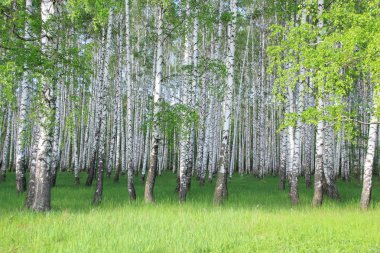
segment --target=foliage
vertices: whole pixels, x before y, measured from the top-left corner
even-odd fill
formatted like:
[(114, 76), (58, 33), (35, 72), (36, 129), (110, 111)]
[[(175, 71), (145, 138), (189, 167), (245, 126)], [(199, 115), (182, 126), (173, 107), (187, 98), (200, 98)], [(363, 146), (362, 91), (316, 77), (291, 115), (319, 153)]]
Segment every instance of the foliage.
[[(353, 90), (359, 80), (366, 80), (367, 86), (378, 85), (379, 81), (379, 59), (380, 53), (378, 45), (380, 44), (380, 8), (376, 1), (351, 1), (336, 1), (330, 4), (321, 17), (325, 24), (321, 29), (314, 26), (318, 20), (315, 6), (307, 6), (307, 10), (314, 18), (312, 23), (289, 22), (286, 26), (275, 25), (271, 27), (271, 45), (268, 49), (268, 53), (271, 58), (270, 72), (277, 74), (274, 91), (280, 100), (285, 101), (288, 85), (294, 90), (298, 82), (309, 80), (310, 89), (305, 91), (314, 95), (316, 99), (323, 98), (329, 103), (322, 107), (320, 112), (316, 112), (318, 106), (306, 110), (300, 115), (289, 115), (288, 124), (293, 124), (296, 118), (301, 117), (304, 121), (316, 124), (320, 120), (334, 122), (337, 127), (345, 125), (341, 121), (346, 121), (353, 116), (348, 114), (346, 98)], [(301, 66), (305, 69), (305, 76), (300, 76)]]
[(16, 101), (15, 100), (14, 92), (16, 80), (17, 73), (17, 69), (16, 65), (12, 62), (7, 62), (5, 63), (0, 65), (0, 89), (1, 93), (0, 98), (0, 107), (4, 104), (12, 104), (14, 105)]

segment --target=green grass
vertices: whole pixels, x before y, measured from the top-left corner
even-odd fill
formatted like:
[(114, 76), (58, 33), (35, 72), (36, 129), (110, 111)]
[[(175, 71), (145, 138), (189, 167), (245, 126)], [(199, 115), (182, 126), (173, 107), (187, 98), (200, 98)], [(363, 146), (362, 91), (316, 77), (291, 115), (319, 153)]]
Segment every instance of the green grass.
[[(123, 176), (119, 184), (114, 184), (111, 179), (105, 179), (103, 203), (97, 207), (90, 206), (94, 189), (73, 185), (73, 176), (68, 173), (58, 174), (57, 185), (52, 192), (52, 211), (45, 214), (31, 212), (23, 208), (24, 196), (16, 196), (13, 174), (8, 175), (7, 182), (0, 185), (0, 252), (380, 252), (380, 231), (379, 182), (376, 180), (373, 194), (374, 200), (370, 210), (363, 213), (358, 207), (361, 189), (360, 183), (354, 182), (348, 183), (338, 182), (342, 198), (340, 202), (326, 201), (322, 207), (314, 209), (310, 206), (313, 190), (305, 188), (304, 183), (300, 181), (300, 205), (295, 207), (291, 206), (286, 192), (277, 190), (277, 178), (268, 177), (263, 180), (258, 180), (250, 176), (241, 177), (236, 174), (229, 186), (230, 197), (222, 207), (212, 207), (213, 183), (200, 188), (194, 179), (186, 204), (179, 205), (174, 191), (176, 178), (172, 173), (166, 173), (157, 179), (155, 191), (156, 205), (147, 205), (143, 203), (143, 184), (136, 177), (136, 184), (138, 199), (136, 203), (129, 203), (125, 180)], [(83, 183), (87, 174), (81, 174)]]

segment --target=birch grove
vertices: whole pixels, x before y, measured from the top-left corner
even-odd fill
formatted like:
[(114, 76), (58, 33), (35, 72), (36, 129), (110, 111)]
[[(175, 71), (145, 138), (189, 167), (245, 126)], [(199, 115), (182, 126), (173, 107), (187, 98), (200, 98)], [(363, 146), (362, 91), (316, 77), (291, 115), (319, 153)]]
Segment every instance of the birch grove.
[[(379, 29), (379, 14), (370, 10), (380, 8), (372, 1), (359, 4), (362, 12), (353, 7), (346, 12), (355, 13), (352, 24), (341, 16), (342, 7), (322, 0), (277, 1), (246, 1), (226, 0), (192, 1), (187, 0), (142, 2), (133, 0), (119, 1), (24, 1), (0, 4), (5, 20), (18, 19), (17, 24), (1, 21), (1, 31), (8, 36), (0, 39), (0, 78), (0, 181), (9, 180), (6, 174), (15, 172), (17, 193), (27, 192), (26, 206), (37, 211), (50, 211), (51, 192), (62, 172), (73, 173), (73, 184), (91, 187), (95, 181), (93, 204), (102, 202), (104, 180), (127, 184), (126, 193), (132, 202), (139, 197), (134, 186), (141, 180), (145, 183), (144, 200), (148, 203), (155, 202), (155, 182), (164, 173), (176, 173), (178, 201), (184, 204), (193, 184), (215, 183), (213, 203), (220, 206), (228, 197), (228, 184), (236, 174), (261, 180), (269, 176), (278, 176), (278, 190), (289, 191), (290, 202), (295, 206), (300, 202), (298, 189), (301, 184), (314, 188), (313, 206), (322, 205), (324, 195), (339, 201), (339, 181), (358, 180), (363, 183), (361, 208), (369, 208), (373, 175), (379, 175), (380, 157), (378, 119), (379, 52), (377, 48)], [(359, 32), (366, 35), (360, 40), (351, 33)], [(344, 20), (339, 27), (333, 23), (340, 18)], [(372, 27), (366, 26), (364, 20), (374, 23)], [(359, 31), (353, 31), (353, 24), (358, 26)]]

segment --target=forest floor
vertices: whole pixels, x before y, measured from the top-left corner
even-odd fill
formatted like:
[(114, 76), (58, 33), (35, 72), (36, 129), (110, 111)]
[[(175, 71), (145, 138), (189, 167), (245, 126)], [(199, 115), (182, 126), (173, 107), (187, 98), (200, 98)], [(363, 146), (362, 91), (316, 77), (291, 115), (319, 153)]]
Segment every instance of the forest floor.
[[(380, 252), (380, 182), (376, 180), (373, 193), (374, 200), (369, 211), (362, 212), (359, 208), (361, 184), (355, 181), (349, 183), (339, 182), (338, 186), (343, 199), (338, 203), (327, 199), (321, 208), (311, 208), (313, 189), (305, 189), (305, 185), (300, 178), (300, 204), (292, 208), (286, 192), (278, 190), (277, 185), (278, 179), (271, 176), (259, 181), (251, 176), (235, 176), (229, 184), (229, 199), (220, 207), (213, 207), (212, 202), (214, 184), (207, 183), (203, 188), (194, 180), (186, 204), (179, 205), (177, 199), (177, 195), (174, 191), (176, 179), (172, 173), (167, 172), (157, 178), (155, 190), (156, 205), (146, 205), (143, 201), (144, 184), (137, 178), (135, 179), (138, 198), (136, 203), (129, 203), (125, 177), (121, 178), (120, 183), (113, 183), (112, 179), (105, 178), (103, 203), (96, 208), (91, 205), (94, 187), (74, 186), (73, 174), (67, 173), (59, 173), (57, 181), (57, 185), (52, 191), (52, 211), (46, 214), (34, 213), (23, 208), (25, 196), (18, 196), (15, 192), (14, 173), (8, 174), (7, 182), (0, 185), (0, 252), (244, 252)], [(85, 182), (86, 174), (82, 173), (81, 182)]]

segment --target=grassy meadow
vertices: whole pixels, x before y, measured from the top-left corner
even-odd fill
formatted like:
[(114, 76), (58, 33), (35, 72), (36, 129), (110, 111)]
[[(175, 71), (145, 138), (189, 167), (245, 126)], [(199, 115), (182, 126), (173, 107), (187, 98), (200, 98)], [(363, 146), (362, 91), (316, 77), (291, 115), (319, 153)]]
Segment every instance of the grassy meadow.
[(44, 214), (31, 212), (23, 208), (25, 196), (18, 196), (15, 192), (14, 174), (8, 174), (6, 183), (0, 184), (0, 252), (380, 252), (380, 182), (375, 179), (372, 205), (369, 211), (362, 212), (359, 208), (361, 184), (355, 181), (349, 183), (339, 182), (338, 186), (343, 199), (338, 203), (327, 199), (322, 207), (314, 208), (310, 205), (314, 189), (307, 189), (300, 178), (300, 205), (292, 207), (286, 193), (277, 189), (278, 178), (270, 177), (260, 180), (251, 177), (235, 175), (229, 185), (229, 199), (220, 207), (213, 207), (212, 202), (214, 183), (208, 183), (202, 188), (194, 180), (186, 203), (182, 205), (178, 204), (177, 195), (174, 191), (176, 179), (172, 173), (167, 172), (157, 178), (155, 190), (156, 204), (147, 206), (143, 201), (144, 184), (137, 178), (135, 179), (138, 199), (135, 203), (129, 203), (125, 176), (116, 185), (111, 179), (105, 178), (103, 203), (95, 208), (91, 203), (94, 189), (83, 186), (87, 174), (81, 174), (81, 186), (75, 186), (72, 173), (59, 173), (57, 181), (57, 185), (52, 191), (52, 211)]

